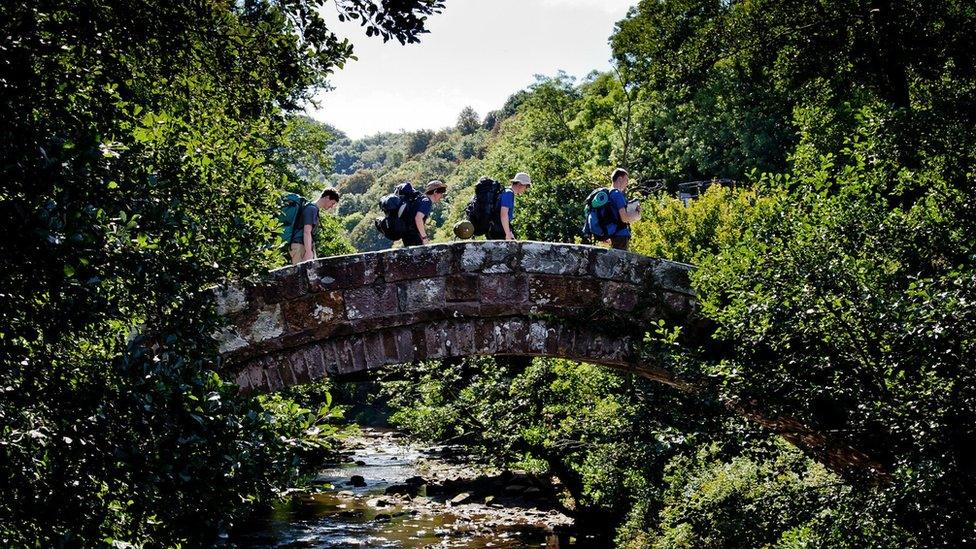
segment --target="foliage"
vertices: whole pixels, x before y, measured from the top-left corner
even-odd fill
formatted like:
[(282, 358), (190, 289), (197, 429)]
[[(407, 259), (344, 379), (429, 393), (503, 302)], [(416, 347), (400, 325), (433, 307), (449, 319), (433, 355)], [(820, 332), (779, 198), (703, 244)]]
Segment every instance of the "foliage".
[(463, 109), (459, 114), (456, 126), (457, 131), (463, 135), (469, 135), (478, 130), (481, 125), (481, 123), (477, 113), (472, 107), (468, 106)]
[(762, 207), (770, 199), (760, 199), (753, 190), (733, 190), (714, 184), (697, 199), (684, 203), (680, 199), (664, 194), (642, 202), (642, 219), (631, 226), (633, 235), (630, 247), (632, 251), (646, 255), (695, 264), (715, 254), (724, 245), (731, 245), (741, 238), (741, 229), (749, 218), (765, 214)]
[[(763, 398), (770, 409), (785, 412), (818, 428), (836, 430), (841, 438), (881, 459), (897, 482), (885, 495), (892, 512), (900, 515), (904, 525), (928, 543), (963, 543), (974, 528), (972, 470), (965, 466), (973, 443), (972, 418), (976, 417), (972, 355), (976, 332), (972, 261), (973, 253), (971, 200), (934, 174), (900, 169), (888, 159), (870, 125), (845, 153), (853, 161), (837, 165), (830, 156), (801, 161), (817, 168), (788, 177), (767, 176), (762, 183), (768, 194), (786, 186), (789, 198), (778, 200), (772, 211), (747, 223), (742, 239), (704, 261), (697, 280), (707, 314), (719, 322), (718, 336), (734, 345), (733, 355), (709, 367), (709, 372), (723, 381), (723, 390), (736, 399)], [(914, 185), (920, 180), (926, 182), (926, 194), (910, 208), (890, 208), (885, 191)]]
[[(3, 138), (0, 142), (0, 210), (6, 238), (2, 243), (0, 310), (0, 543), (13, 546), (172, 545), (206, 545), (254, 502), (265, 502), (302, 475), (335, 434), (320, 424), (329, 413), (313, 413), (276, 398), (259, 400), (241, 395), (219, 379), (212, 334), (217, 322), (204, 289), (225, 279), (260, 274), (275, 263), (275, 220), (278, 196), (302, 166), (324, 169), (328, 160), (316, 154), (326, 135), (300, 119), (287, 119), (281, 111), (297, 108), (351, 52), (351, 46), (331, 33), (319, 15), (320, 1), (164, 2), (146, 0), (65, 2), (14, 1), (0, 4)], [(423, 0), (383, 8), (365, 0), (339, 2), (340, 14), (366, 16), (368, 31), (408, 41), (424, 30), (422, 16), (443, 5)]]

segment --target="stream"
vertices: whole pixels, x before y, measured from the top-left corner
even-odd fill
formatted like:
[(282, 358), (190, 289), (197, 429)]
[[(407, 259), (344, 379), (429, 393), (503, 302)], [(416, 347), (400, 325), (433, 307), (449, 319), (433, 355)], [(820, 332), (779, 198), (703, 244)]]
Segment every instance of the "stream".
[(272, 512), (251, 521), (246, 527), (233, 533), (227, 541), (232, 547), (278, 548), (411, 547), (498, 547), (502, 548), (608, 546), (608, 541), (580, 535), (573, 531), (573, 520), (561, 512), (558, 504), (558, 487), (525, 474), (490, 470), (456, 459), (452, 447), (421, 447), (413, 445), (393, 430), (364, 428), (360, 434), (345, 441), (344, 447), (349, 463), (335, 464), (321, 471), (315, 480), (315, 492), (295, 494), (276, 506)]

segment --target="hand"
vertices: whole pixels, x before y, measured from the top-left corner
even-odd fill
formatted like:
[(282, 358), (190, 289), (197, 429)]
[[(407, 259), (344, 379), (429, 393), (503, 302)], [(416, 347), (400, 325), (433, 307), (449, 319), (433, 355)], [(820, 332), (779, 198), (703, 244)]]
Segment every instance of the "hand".
[(508, 240), (515, 240), (515, 237), (513, 233), (512, 232), (508, 232), (505, 236), (505, 239)]

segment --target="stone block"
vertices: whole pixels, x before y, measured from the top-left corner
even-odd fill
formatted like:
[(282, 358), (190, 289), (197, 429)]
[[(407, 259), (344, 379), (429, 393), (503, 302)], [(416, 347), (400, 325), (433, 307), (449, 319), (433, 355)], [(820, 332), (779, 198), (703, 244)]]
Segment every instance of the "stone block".
[(468, 356), (475, 353), (474, 330), (474, 321), (460, 321), (452, 323), (451, 332), (452, 336), (451, 345), (452, 356)]
[(298, 299), (286, 302), (282, 306), (283, 315), (289, 332), (298, 332), (345, 320), (345, 306), (342, 293), (338, 291), (327, 291), (308, 294)]
[(346, 308), (346, 317), (350, 320), (354, 320), (391, 315), (399, 313), (398, 306), (397, 287), (393, 284), (378, 284), (359, 288), (355, 288), (343, 291), (343, 295)]
[(242, 311), (248, 306), (247, 293), (244, 288), (236, 284), (229, 284), (225, 286), (216, 288), (213, 291), (216, 307), (216, 313), (222, 316), (227, 316)]
[(413, 330), (409, 328), (401, 328), (395, 330), (395, 342), (397, 349), (397, 354), (398, 358), (401, 363), (409, 363), (418, 360), (419, 353), (415, 345), (413, 337)]
[(475, 354), (482, 355), (492, 355), (499, 351), (503, 337), (501, 324), (492, 320), (483, 320), (475, 323), (474, 336), (474, 340)]
[(398, 285), (399, 305), (402, 312), (415, 312), (444, 306), (446, 299), (445, 277), (406, 281)]
[(558, 341), (559, 331), (555, 326), (543, 321), (532, 321), (528, 327), (528, 344), (527, 351), (533, 354), (542, 355), (549, 354), (548, 350), (553, 347)]
[(592, 276), (602, 279), (622, 282), (631, 280), (632, 266), (634, 262), (635, 255), (625, 251), (612, 249), (595, 247), (589, 250), (588, 267), (588, 273)]
[(228, 326), (220, 329), (211, 336), (217, 341), (219, 354), (227, 354), (244, 348), (248, 346), (248, 341), (232, 327)]
[(417, 246), (398, 249), (383, 253), (383, 277), (387, 283), (444, 276), (450, 273), (451, 265), (450, 247), (443, 245)]
[(365, 355), (365, 364), (367, 369), (372, 369), (380, 367), (388, 363), (384, 341), (383, 333), (371, 333), (362, 337), (364, 345)]
[(361, 287), (371, 285), (377, 281), (379, 273), (380, 253), (368, 253), (330, 258), (324, 258), (303, 265), (307, 280), (309, 291), (318, 292)]
[(496, 304), (525, 303), (528, 299), (528, 282), (525, 275), (512, 273), (508, 274), (481, 274), (480, 279), (480, 301), (485, 304)]
[(593, 279), (546, 275), (532, 275), (529, 279), (529, 301), (534, 305), (543, 307), (572, 308), (593, 308), (602, 306), (600, 283)]
[(280, 304), (276, 304), (271, 306), (265, 306), (258, 310), (253, 320), (246, 328), (243, 335), (252, 343), (259, 343), (274, 339), (280, 336), (284, 333), (284, 323)]
[(267, 304), (272, 304), (296, 298), (304, 294), (309, 290), (303, 266), (291, 266), (271, 271), (266, 279), (259, 282), (250, 288), (248, 301), (255, 301)]
[(686, 320), (691, 317), (695, 310), (696, 302), (695, 298), (684, 294), (666, 291), (661, 294), (661, 302), (668, 315), (680, 321)]
[(544, 243), (538, 242), (530, 242), (522, 244), (521, 268), (526, 272), (561, 275), (585, 275), (589, 262), (588, 250), (583, 247), (572, 245)]
[(465, 244), (460, 259), (460, 267), (463, 272), (477, 272), (491, 274), (500, 274), (514, 272), (517, 267), (519, 252), (519, 243), (512, 241), (476, 241)]
[(603, 306), (612, 311), (622, 313), (628, 313), (634, 311), (638, 304), (639, 299), (638, 288), (634, 285), (615, 282), (606, 282), (602, 284), (602, 294)]
[(339, 374), (345, 375), (357, 373), (364, 369), (364, 357), (357, 360), (356, 349), (354, 343), (355, 339), (348, 338), (344, 338), (334, 343), (334, 346)]
[(328, 370), (325, 356), (322, 344), (312, 344), (305, 349), (306, 365), (310, 380), (316, 380), (328, 377)]
[(449, 352), (450, 347), (453, 343), (448, 332), (446, 323), (438, 323), (434, 324), (428, 324), (425, 328), (425, 355), (427, 359), (442, 358), (449, 356)]
[(447, 302), (471, 302), (479, 300), (479, 278), (477, 274), (463, 273), (458, 273), (447, 276), (445, 284), (445, 294)]
[(654, 283), (657, 288), (673, 292), (682, 293), (688, 295), (695, 295), (691, 285), (690, 274), (694, 267), (686, 264), (662, 260), (655, 267), (653, 271)]

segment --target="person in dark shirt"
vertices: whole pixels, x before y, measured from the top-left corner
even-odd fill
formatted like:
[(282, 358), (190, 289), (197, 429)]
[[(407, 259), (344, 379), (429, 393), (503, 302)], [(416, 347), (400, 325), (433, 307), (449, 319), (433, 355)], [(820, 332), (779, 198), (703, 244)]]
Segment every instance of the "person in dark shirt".
[(332, 188), (326, 188), (316, 201), (308, 204), (299, 212), (299, 221), (297, 225), (302, 230), (295, 230), (290, 245), (290, 256), (293, 265), (316, 258), (313, 236), (313, 232), (319, 223), (320, 210), (328, 210), (336, 206), (339, 200), (339, 192)]
[(411, 209), (413, 213), (412, 218), (407, 220), (407, 231), (402, 240), (405, 247), (430, 243), (426, 232), (425, 223), (431, 212), (434, 204), (440, 202), (447, 190), (447, 185), (439, 180), (432, 180), (426, 185), (424, 195), (416, 199)]
[(487, 238), (495, 240), (515, 240), (514, 230), (512, 224), (514, 218), (515, 206), (515, 196), (524, 193), (531, 185), (531, 178), (526, 172), (519, 172), (510, 180), (511, 186), (500, 193), (499, 198), (499, 219), (493, 221), (488, 234)]
[(615, 216), (618, 222), (610, 226), (610, 239), (611, 247), (615, 249), (628, 250), (631, 233), (629, 224), (640, 219), (640, 209), (639, 204), (633, 213), (627, 211), (628, 201), (624, 193), (629, 183), (629, 176), (627, 171), (621, 168), (616, 168), (611, 175), (611, 186), (609, 194)]

